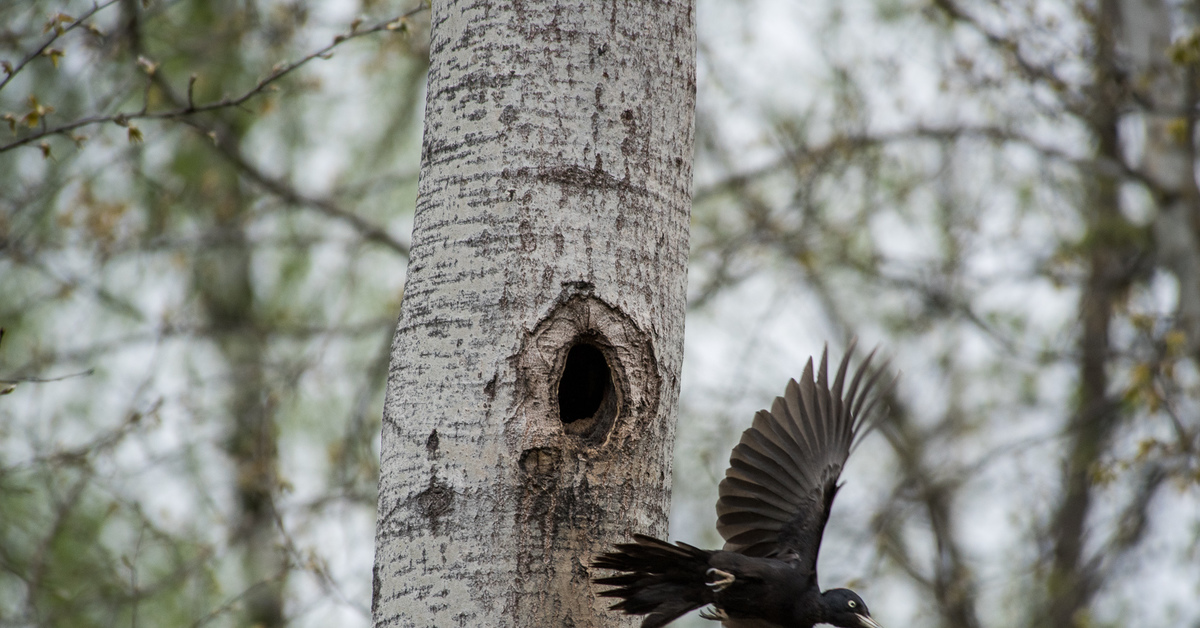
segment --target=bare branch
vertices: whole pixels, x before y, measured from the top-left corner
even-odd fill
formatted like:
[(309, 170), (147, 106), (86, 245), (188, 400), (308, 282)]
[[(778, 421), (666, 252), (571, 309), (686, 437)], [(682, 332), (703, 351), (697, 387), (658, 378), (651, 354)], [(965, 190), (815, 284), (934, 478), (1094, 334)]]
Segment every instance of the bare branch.
[(287, 182), (279, 178), (273, 177), (248, 161), (236, 143), (230, 140), (227, 134), (214, 132), (191, 119), (184, 121), (206, 136), (214, 137), (208, 133), (213, 132), (217, 139), (216, 145), (221, 155), (235, 165), (243, 175), (266, 190), (293, 205), (311, 207), (330, 217), (344, 222), (353, 228), (369, 241), (384, 245), (403, 256), (407, 257), (409, 253), (408, 245), (395, 238), (382, 227), (373, 223), (349, 210), (343, 208), (331, 199), (315, 198), (304, 194)]
[(52, 29), (52, 33), (39, 47), (32, 51), (14, 67), (10, 70), (6, 68), (6, 75), (0, 82), (0, 90), (1, 90), (34, 59), (41, 55), (60, 37), (82, 25), (98, 12), (118, 2), (120, 0), (109, 0), (99, 4), (94, 4), (90, 10), (65, 26), (60, 25)]
[(87, 377), (93, 375), (95, 370), (93, 367), (84, 371), (51, 378), (28, 377), (17, 377), (0, 379), (0, 384), (37, 383), (45, 383), (56, 382), (79, 377)]
[[(934, 0), (933, 5), (953, 21), (967, 26), (979, 33), (995, 48), (999, 50), (1011, 59), (1022, 76), (1031, 83), (1042, 83), (1066, 98), (1075, 96), (1072, 87), (1055, 74), (1053, 68), (1039, 65), (1029, 60), (1021, 49), (1019, 41), (994, 31), (983, 25), (977, 18), (966, 11), (954, 0)], [(1069, 104), (1068, 109), (1075, 110)]]
[(261, 79), (250, 89), (235, 97), (229, 97), (198, 106), (189, 98), (186, 104), (169, 110), (152, 112), (146, 110), (145, 105), (138, 111), (84, 117), (64, 124), (45, 128), (39, 131), (0, 146), (0, 153), (32, 143), (51, 135), (66, 135), (79, 128), (104, 123), (115, 123), (125, 127), (132, 120), (146, 119), (157, 120), (172, 120), (185, 118), (200, 113), (238, 107), (264, 92), (266, 88), (314, 59), (328, 59), (334, 49), (348, 41), (383, 31), (394, 31), (405, 19), (426, 10), (426, 5), (422, 5), (393, 19), (378, 23), (366, 29), (357, 29), (345, 34), (337, 35), (331, 43), (298, 60), (285, 64), (275, 66), (268, 75)]
[(912, 501), (926, 513), (935, 553), (932, 576), (925, 576), (920, 573), (905, 554), (891, 554), (905, 571), (934, 595), (944, 626), (977, 627), (981, 625), (976, 610), (976, 583), (967, 564), (958, 539), (955, 512), (952, 506), (959, 483), (955, 481), (939, 480), (927, 459), (926, 450), (929, 435), (913, 426), (905, 406), (894, 393), (889, 393), (887, 400), (891, 419), (883, 431), (896, 454), (905, 479), (900, 486), (911, 488), (911, 493), (892, 500)]
[(67, 464), (81, 465), (85, 463), (100, 453), (113, 450), (129, 436), (146, 425), (143, 419), (156, 414), (164, 403), (161, 397), (145, 410), (131, 410), (119, 426), (97, 436), (88, 442), (68, 449), (61, 449), (40, 455), (8, 467), (0, 467), (0, 471), (7, 472), (46, 464), (52, 468)]
[(753, 182), (782, 172), (789, 167), (799, 169), (812, 166), (839, 155), (849, 155), (866, 148), (904, 142), (927, 141), (955, 141), (963, 139), (975, 139), (1020, 145), (1051, 161), (1060, 162), (1094, 174), (1125, 177), (1143, 184), (1156, 196), (1158, 187), (1143, 174), (1119, 160), (1100, 155), (1084, 157), (1070, 154), (1062, 149), (1041, 142), (1020, 132), (1000, 127), (981, 126), (937, 127), (919, 125), (912, 128), (850, 136), (840, 136), (820, 145), (790, 150), (775, 161), (749, 171), (732, 174), (695, 192), (694, 202), (700, 203), (724, 192), (741, 189)]

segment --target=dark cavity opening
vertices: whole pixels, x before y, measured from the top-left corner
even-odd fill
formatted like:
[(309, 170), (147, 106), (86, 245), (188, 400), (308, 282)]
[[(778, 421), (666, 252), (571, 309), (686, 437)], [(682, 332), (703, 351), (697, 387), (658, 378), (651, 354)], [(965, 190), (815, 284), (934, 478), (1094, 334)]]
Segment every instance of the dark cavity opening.
[(595, 416), (602, 406), (610, 405), (615, 395), (610, 370), (602, 352), (592, 344), (580, 343), (572, 347), (569, 351), (558, 388), (558, 401), (561, 421), (566, 424)]

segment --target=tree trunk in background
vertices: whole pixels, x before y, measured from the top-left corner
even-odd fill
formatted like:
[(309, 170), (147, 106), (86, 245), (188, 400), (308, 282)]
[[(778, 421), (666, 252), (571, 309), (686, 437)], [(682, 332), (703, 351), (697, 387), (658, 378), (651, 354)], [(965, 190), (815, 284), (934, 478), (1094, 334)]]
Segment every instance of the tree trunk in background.
[[(233, 467), (233, 519), (228, 526), (229, 544), (235, 549), (241, 564), (242, 589), (239, 618), (242, 625), (264, 628), (278, 628), (285, 625), (284, 592), (290, 568), (277, 523), (277, 501), (279, 490), (279, 444), (274, 399), (267, 377), (267, 331), (272, 325), (262, 324), (252, 271), (254, 245), (246, 233), (246, 222), (253, 220), (252, 200), (243, 193), (240, 169), (225, 164), (207, 168), (194, 168), (204, 158), (192, 152), (201, 149), (184, 145), (175, 156), (177, 172), (188, 174), (186, 204), (202, 209), (210, 231), (229, 246), (197, 249), (193, 259), (192, 280), (210, 327), (208, 336), (219, 349), (227, 370), (224, 447)], [(127, 3), (127, 34), (134, 54), (150, 53), (143, 49), (142, 10), (136, 3)], [(219, 7), (215, 3), (207, 7), (187, 7), (190, 19), (213, 27), (234, 5)], [(225, 131), (220, 135), (235, 147), (245, 136), (247, 125), (214, 120)], [(225, 47), (218, 54), (228, 71), (235, 74), (242, 61), (236, 46)], [(227, 44), (240, 43), (245, 34), (239, 25), (227, 34)]]
[[(1119, 417), (1119, 409), (1108, 397), (1109, 330), (1114, 304), (1124, 286), (1122, 248), (1116, 238), (1131, 231), (1122, 227), (1116, 178), (1097, 171), (1085, 181), (1083, 217), (1087, 222), (1086, 236), (1088, 274), (1078, 306), (1081, 329), (1079, 344), (1079, 389), (1076, 409), (1068, 424), (1068, 454), (1062, 480), (1062, 494), (1049, 531), (1054, 544), (1047, 584), (1048, 605), (1032, 625), (1064, 628), (1079, 625), (1099, 585), (1099, 575), (1084, 553), (1087, 537), (1087, 523), (1092, 504), (1094, 484), (1092, 480), (1093, 467), (1106, 450)], [(1115, 17), (1111, 10), (1099, 11), (1093, 29), (1094, 52), (1092, 62), (1095, 94), (1116, 89), (1114, 36)], [(1095, 106), (1086, 120), (1097, 145), (1097, 158), (1119, 163), (1120, 151), (1117, 126), (1119, 118), (1118, 102), (1112, 97), (1095, 99)]]
[(278, 433), (264, 371), (265, 340), (256, 323), (255, 297), (251, 277), (251, 252), (242, 225), (244, 201), (236, 191), (236, 176), (229, 176), (203, 202), (215, 210), (215, 229), (235, 244), (215, 250), (197, 252), (193, 279), (229, 373), (228, 421), (226, 447), (234, 467), (235, 519), (231, 526), (230, 543), (241, 551), (243, 583), (245, 589), (243, 619), (245, 625), (271, 628), (284, 626), (283, 593), (288, 567), (280, 542), (276, 522), (275, 502), (278, 488)]
[(1172, 13), (1163, 0), (1121, 0), (1121, 41), (1131, 67), (1129, 83), (1140, 101), (1149, 105), (1144, 117), (1145, 143), (1140, 168), (1159, 194), (1154, 231), (1160, 265), (1175, 275), (1179, 284), (1175, 326), (1185, 334), (1189, 355), (1200, 360), (1200, 191), (1196, 186), (1194, 140), (1196, 132), (1195, 103), (1197, 99), (1194, 66), (1173, 62), (1171, 51)]
[(674, 422), (682, 357), (694, 112), (694, 7), (692, 1), (630, 3), (579, 1), (435, 2), (421, 180), (407, 285), (393, 351), (384, 413), (373, 608), (376, 626), (603, 626), (621, 622), (589, 585), (587, 565), (595, 553), (635, 532), (666, 533)]
[[(1049, 531), (1054, 545), (1047, 582), (1048, 604), (1033, 626), (1064, 627), (1088, 625), (1091, 604), (1110, 573), (1105, 559), (1116, 558), (1088, 552), (1088, 525), (1097, 486), (1093, 474), (1108, 451), (1123, 414), (1118, 399), (1110, 394), (1109, 368), (1114, 351), (1109, 333), (1116, 307), (1133, 284), (1146, 251), (1142, 231), (1126, 219), (1120, 209), (1119, 180), (1110, 173), (1092, 172), (1085, 181), (1083, 216), (1088, 226), (1083, 240), (1089, 272), (1080, 298), (1079, 385), (1077, 406), (1067, 425), (1068, 453), (1062, 481), (1062, 494)], [(1121, 137), (1118, 129), (1125, 103), (1122, 97), (1122, 56), (1126, 47), (1121, 14), (1128, 9), (1115, 2), (1105, 2), (1094, 16), (1092, 65), (1094, 73), (1092, 106), (1085, 119), (1095, 139), (1098, 163), (1122, 163)], [(1125, 548), (1111, 547), (1106, 550), (1114, 554)]]

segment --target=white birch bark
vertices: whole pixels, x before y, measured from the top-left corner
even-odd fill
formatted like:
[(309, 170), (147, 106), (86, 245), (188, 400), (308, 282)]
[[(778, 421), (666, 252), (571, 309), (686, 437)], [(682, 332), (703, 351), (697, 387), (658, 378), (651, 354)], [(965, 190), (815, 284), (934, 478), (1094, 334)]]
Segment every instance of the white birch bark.
[[(431, 55), (421, 178), (407, 285), (392, 354), (383, 426), (373, 611), (376, 626), (626, 626), (588, 584), (592, 555), (636, 532), (663, 534), (667, 526), (675, 413), (682, 355), (694, 113), (694, 6), (692, 0), (629, 2), (582, 0), (444, 1), (433, 5)], [(561, 412), (583, 417), (564, 424)]]

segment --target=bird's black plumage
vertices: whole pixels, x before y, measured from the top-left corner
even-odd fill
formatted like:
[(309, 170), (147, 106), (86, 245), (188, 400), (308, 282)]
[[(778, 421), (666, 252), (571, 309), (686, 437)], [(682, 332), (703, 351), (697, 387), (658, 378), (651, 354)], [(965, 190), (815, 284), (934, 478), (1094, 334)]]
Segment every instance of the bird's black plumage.
[(594, 579), (597, 583), (615, 586), (600, 595), (621, 599), (611, 608), (644, 617), (641, 628), (663, 627), (688, 611), (707, 606), (704, 617), (721, 620), (727, 628), (808, 628), (820, 622), (848, 628), (878, 628), (860, 597), (845, 588), (820, 592), (816, 567), (821, 540), (839, 484), (838, 479), (852, 449), (869, 430), (869, 422), (880, 396), (873, 394), (883, 369), (870, 373), (871, 352), (846, 383), (853, 342), (830, 383), (827, 374), (827, 352), (823, 353), (816, 373), (810, 358), (799, 381), (790, 380), (783, 396), (776, 399), (770, 411), (760, 410), (731, 453), (729, 469), (719, 486), (717, 530), (725, 540), (724, 550), (704, 550), (682, 543), (674, 544), (637, 534), (634, 543), (617, 545), (614, 551), (600, 555), (591, 565), (617, 571), (619, 575)]

